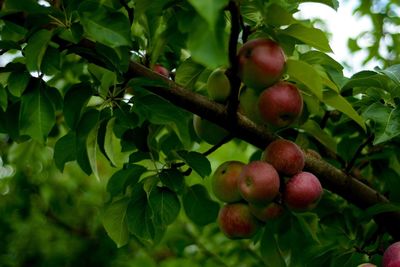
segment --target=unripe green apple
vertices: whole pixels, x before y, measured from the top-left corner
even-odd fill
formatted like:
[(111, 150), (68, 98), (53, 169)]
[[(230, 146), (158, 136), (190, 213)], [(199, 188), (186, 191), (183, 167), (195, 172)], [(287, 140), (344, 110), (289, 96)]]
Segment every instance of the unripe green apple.
[(386, 249), (383, 255), (382, 262), (382, 267), (400, 267), (400, 241), (399, 241), (392, 244), (388, 247)]
[(320, 199), (322, 195), (323, 191), (321, 184), (317, 177), (311, 173), (307, 172), (300, 172), (288, 180), (286, 184), (285, 190), (283, 194), (283, 198), (284, 202), (289, 209), (299, 212), (308, 211), (312, 209), (316, 206)]
[(247, 42), (239, 49), (238, 54), (239, 76), (247, 86), (256, 90), (262, 90), (278, 81), (284, 72), (285, 66), (285, 56), (281, 47), (275, 42), (269, 39), (261, 38), (257, 39), (254, 39)]
[(249, 207), (252, 214), (258, 219), (263, 222), (267, 222), (267, 221), (275, 219), (279, 217), (283, 214), (284, 210), (283, 206), (274, 202), (272, 202), (265, 205), (257, 205), (250, 203), (249, 202)]
[(225, 137), (230, 133), (223, 128), (211, 122), (196, 115), (194, 115), (193, 119), (193, 123), (194, 129), (199, 138), (210, 144), (214, 145), (220, 142)]
[(230, 203), (226, 204), (221, 208), (219, 212), (217, 221), (219, 226), (221, 230), (228, 238), (233, 239), (237, 239), (250, 238), (254, 236), (260, 228), (260, 224), (250, 211), (249, 206), (245, 203), (237, 202), (239, 203)]
[(221, 68), (217, 68), (212, 72), (208, 78), (207, 83), (207, 91), (210, 98), (215, 101), (220, 102), (225, 102), (228, 97), (231, 91), (230, 81), (229, 80), (225, 73), (225, 69)]
[(243, 90), (242, 91), (239, 97), (239, 112), (240, 112), (254, 122), (258, 124), (262, 124), (263, 121), (260, 115), (258, 107), (258, 98), (259, 96), (255, 90), (247, 87)]
[(152, 69), (153, 71), (166, 77), (169, 78), (170, 74), (168, 70), (163, 66), (159, 64), (155, 64)]
[(228, 161), (221, 164), (215, 171), (212, 177), (211, 185), (215, 196), (221, 201), (231, 203), (240, 201), (242, 198), (238, 189), (238, 178), (242, 170), (242, 169), (245, 164), (239, 161)]
[(253, 161), (243, 167), (242, 171), (239, 177), (238, 184), (239, 190), (244, 200), (250, 203), (261, 205), (266, 204), (272, 201), (279, 193), (280, 181), (278, 173), (273, 166), (266, 162), (262, 161)]
[(305, 163), (304, 154), (298, 145), (291, 141), (284, 139), (277, 139), (269, 144), (265, 150), (263, 156), (263, 160), (269, 163), (280, 173), (288, 176), (292, 176), (302, 171), (304, 167)]
[(364, 263), (357, 266), (358, 267), (378, 267), (374, 264), (370, 263)]
[(289, 125), (292, 123), (301, 115), (303, 107), (303, 100), (302, 96), (300, 92), (296, 86), (288, 82), (279, 82), (266, 89), (261, 93), (258, 101), (258, 105), (261, 117), (267, 123), (279, 127), (284, 127)]

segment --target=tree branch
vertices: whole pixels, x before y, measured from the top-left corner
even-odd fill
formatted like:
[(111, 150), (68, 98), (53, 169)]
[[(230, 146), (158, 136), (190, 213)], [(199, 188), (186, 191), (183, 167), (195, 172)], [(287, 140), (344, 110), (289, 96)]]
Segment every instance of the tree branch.
[[(256, 124), (241, 114), (237, 113), (237, 121), (233, 126), (229, 121), (229, 116), (226, 107), (210, 100), (204, 96), (195, 93), (182, 87), (171, 80), (158, 74), (138, 63), (134, 62), (130, 62), (129, 68), (125, 76), (126, 78), (145, 77), (149, 79), (162, 82), (165, 86), (163, 87), (146, 87), (149, 91), (169, 101), (173, 104), (187, 110), (221, 126), (230, 131), (237, 137), (261, 149), (265, 149), (267, 145), (278, 137), (270, 132), (264, 127)], [(337, 194), (362, 209), (364, 209), (380, 203), (389, 203), (388, 199), (380, 193), (321, 159), (317, 159), (310, 156), (306, 155), (306, 159), (305, 170), (314, 173), (321, 181), (323, 187)], [(376, 222), (387, 230), (396, 240), (400, 240), (400, 212), (387, 212), (379, 214), (375, 218)], [(94, 51), (96, 44), (88, 40), (84, 40), (78, 45), (84, 48)], [(80, 55), (85, 58), (85, 53)], [(79, 54), (79, 50), (75, 51)]]

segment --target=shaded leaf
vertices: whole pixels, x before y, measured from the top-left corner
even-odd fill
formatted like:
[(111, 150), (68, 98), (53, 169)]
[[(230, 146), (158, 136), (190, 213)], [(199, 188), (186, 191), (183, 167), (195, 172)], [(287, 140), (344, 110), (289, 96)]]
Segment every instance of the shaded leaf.
[(115, 196), (119, 194), (124, 194), (127, 187), (128, 186), (132, 184), (136, 184), (139, 180), (140, 176), (145, 172), (147, 171), (147, 168), (143, 166), (134, 164), (130, 164), (126, 168), (119, 170), (112, 175), (107, 184), (107, 191), (112, 195), (110, 196)]
[(223, 8), (228, 4), (229, 0), (187, 0), (205, 20), (206, 20), (212, 30), (214, 28), (216, 24), (219, 17), (221, 16)]
[(216, 221), (219, 210), (219, 204), (211, 199), (206, 188), (200, 184), (196, 184), (188, 188), (186, 193), (183, 196), (183, 205), (185, 212), (189, 219), (193, 221), (197, 225), (203, 226)]
[(362, 115), (365, 119), (369, 119), (375, 122), (375, 137), (373, 143), (375, 145), (388, 141), (400, 134), (400, 108), (392, 108), (385, 105), (381, 103), (374, 103), (365, 110)]
[(86, 148), (91, 169), (96, 178), (100, 181), (100, 177), (99, 175), (97, 162), (99, 150), (97, 139), (98, 139), (98, 131), (101, 123), (97, 123), (96, 125), (89, 133), (86, 140)]
[(112, 11), (94, 1), (84, 1), (79, 7), (79, 13), (82, 25), (86, 34), (90, 37), (99, 42), (110, 47), (127, 46), (131, 45), (130, 30), (130, 23), (127, 17), (123, 13)]
[(211, 165), (207, 157), (203, 155), (200, 153), (194, 151), (190, 151), (180, 150), (182, 151), (177, 151), (177, 153), (185, 162), (187, 164), (203, 178), (211, 174)]
[(154, 216), (154, 222), (159, 225), (166, 226), (174, 222), (178, 215), (180, 210), (180, 204), (177, 194), (165, 187), (156, 187), (150, 192), (149, 197), (149, 204)]
[(92, 94), (91, 84), (87, 83), (81, 83), (76, 85), (75, 85), (70, 88), (65, 95), (64, 100), (64, 105), (63, 112), (65, 120), (68, 126), (72, 129), (76, 129), (78, 123), (81, 117), (83, 111)]
[(5, 87), (2, 87), (4, 86), (0, 84), (0, 108), (5, 112), (7, 110), (8, 102), (8, 98), (7, 91)]
[(129, 239), (129, 234), (127, 224), (127, 208), (129, 199), (125, 198), (118, 201), (112, 203), (105, 206), (102, 214), (102, 222), (105, 229), (110, 238), (116, 243), (119, 248), (127, 244)]
[(21, 72), (11, 72), (8, 78), (7, 82), (8, 90), (13, 96), (20, 97), (23, 93), (28, 85), (30, 78), (31, 77), (29, 73), (25, 71)]
[(33, 34), (30, 38), (24, 50), (24, 54), (26, 59), (26, 66), (30, 73), (31, 72), (41, 71), (41, 67), (43, 58), (45, 54), (48, 44), (50, 41), (52, 36), (52, 32), (47, 30), (42, 29)]
[(315, 138), (322, 144), (330, 150), (335, 153), (337, 152), (337, 144), (333, 137), (331, 136), (326, 132), (322, 130), (318, 124), (318, 123), (313, 120), (308, 120), (307, 122), (302, 125), (301, 124), (301, 128), (307, 132), (307, 133)]
[(268, 263), (268, 266), (275, 267), (285, 267), (287, 266), (284, 260), (283, 255), (279, 247), (279, 245), (274, 234), (274, 232), (267, 228), (266, 227), (261, 238), (260, 249), (261, 255), (264, 262)]
[(21, 98), (21, 107), (19, 123), (20, 135), (27, 135), (40, 142), (43, 142), (48, 135), (52, 128), (55, 123), (55, 111), (52, 103), (45, 93), (43, 88), (40, 85), (38, 80), (34, 85), (35, 87), (30, 93), (24, 94)]
[(74, 133), (73, 132), (69, 132), (69, 133), (60, 138), (56, 143), (54, 147), (54, 160), (57, 167), (62, 173), (66, 162), (72, 161), (76, 159), (76, 151), (75, 147), (76, 141), (76, 137)]
[(400, 86), (400, 64), (396, 64), (398, 65), (393, 65), (383, 70), (380, 70), (379, 72), (384, 74), (388, 77), (393, 81), (395, 82), (397, 86)]

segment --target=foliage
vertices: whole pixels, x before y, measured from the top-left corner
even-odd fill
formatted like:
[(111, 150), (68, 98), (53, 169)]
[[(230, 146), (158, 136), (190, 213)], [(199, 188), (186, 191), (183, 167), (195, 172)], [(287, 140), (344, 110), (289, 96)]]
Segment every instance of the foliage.
[[(342, 65), (327, 55), (331, 50), (325, 33), (310, 22), (296, 19), (293, 15), (303, 1), (245, 0), (240, 1), (168, 0), (43, 1), (27, 0), (0, 0), (0, 52), (5, 62), (0, 72), (0, 156), (3, 161), (0, 167), (0, 234), (3, 238), (0, 260), (4, 266), (158, 266), (324, 266), (355, 266), (367, 260), (379, 264), (383, 248), (395, 239), (373, 218), (381, 213), (400, 211), (400, 160), (397, 152), (400, 130), (399, 102), (400, 68), (396, 60), (379, 55), (379, 42), (385, 23), (399, 24), (388, 5), (384, 8), (375, 3), (380, 13), (369, 12), (372, 1), (361, 1), (358, 11), (374, 18), (376, 45), (370, 47), (369, 59), (376, 57), (385, 62), (385, 68), (360, 72), (345, 78)], [(304, 148), (318, 151), (327, 162), (388, 197), (390, 202), (384, 204), (352, 203), (338, 196), (349, 188), (327, 188), (317, 209), (306, 213), (286, 213), (284, 217), (267, 223), (253, 240), (229, 240), (219, 231), (215, 222), (221, 204), (210, 194), (209, 177), (219, 162), (237, 159), (247, 162), (259, 158), (263, 148), (248, 144), (230, 127), (225, 127), (238, 137), (212, 148), (197, 137), (193, 128), (193, 110), (186, 108), (185, 100), (174, 102), (155, 92), (154, 88), (173, 93), (176, 84), (197, 95), (206, 95), (205, 87), (209, 74), (217, 67), (233, 68), (232, 53), (239, 44), (256, 37), (270, 37), (282, 46), (288, 59), (285, 79), (296, 83), (302, 92), (305, 105), (302, 118), (290, 128), (265, 130), (296, 142)], [(148, 70), (159, 63), (173, 71), (170, 80), (163, 79)], [(323, 0), (318, 2), (337, 10), (338, 1)], [(393, 32), (391, 50), (396, 56), (398, 38)], [(239, 24), (240, 36), (232, 46), (233, 31)], [(197, 112), (212, 117), (206, 109), (198, 107)], [(140, 76), (139, 64), (148, 67)]]

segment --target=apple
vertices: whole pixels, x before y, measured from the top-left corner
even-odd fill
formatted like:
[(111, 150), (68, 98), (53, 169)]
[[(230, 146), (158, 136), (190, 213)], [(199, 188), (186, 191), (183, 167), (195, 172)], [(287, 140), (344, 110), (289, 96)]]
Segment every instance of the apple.
[(239, 239), (250, 238), (254, 236), (260, 228), (260, 224), (256, 218), (251, 214), (249, 207), (246, 203), (239, 202), (237, 203), (230, 203), (226, 204), (220, 209), (217, 220), (219, 226), (221, 230), (228, 238), (233, 239)]
[(298, 212), (307, 211), (312, 209), (316, 206), (320, 199), (323, 192), (323, 190), (320, 182), (316, 176), (309, 172), (300, 172), (288, 180), (283, 195), (283, 200), (287, 207), (292, 210)]
[(274, 202), (272, 202), (265, 205), (257, 205), (250, 203), (249, 206), (251, 213), (258, 219), (263, 222), (265, 222), (269, 220), (275, 219), (279, 217), (283, 214), (284, 210), (283, 206)]
[(370, 263), (364, 263), (357, 266), (358, 267), (378, 267), (374, 264)]
[(302, 96), (300, 92), (296, 86), (288, 82), (279, 82), (266, 89), (260, 94), (258, 102), (258, 106), (262, 119), (267, 123), (279, 127), (283, 127), (287, 126), (291, 124), (301, 115), (303, 107), (303, 100)]
[(259, 95), (254, 89), (246, 87), (242, 90), (240, 95), (239, 98), (239, 112), (241, 113), (257, 124), (261, 124), (264, 122), (263, 121), (260, 115), (258, 107), (258, 99)]
[(266, 162), (262, 161), (253, 161), (243, 167), (242, 171), (238, 179), (238, 187), (243, 199), (250, 203), (261, 205), (266, 204), (270, 202), (277, 196), (279, 192), (280, 182), (279, 175), (273, 166)]
[(193, 123), (194, 129), (198, 137), (208, 143), (214, 145), (220, 142), (225, 137), (229, 134), (229, 132), (223, 128), (207, 120), (202, 118), (197, 115), (194, 115), (193, 119)]
[(382, 262), (382, 267), (400, 267), (400, 241), (399, 241), (392, 244), (388, 247), (386, 249), (383, 255)]
[(209, 97), (213, 100), (218, 102), (222, 102), (226, 101), (231, 91), (230, 81), (229, 80), (225, 73), (225, 69), (221, 68), (217, 68), (212, 72), (208, 78), (207, 83), (207, 90)]
[(243, 162), (237, 161), (226, 161), (220, 165), (215, 171), (212, 177), (211, 184), (214, 195), (221, 201), (230, 203), (240, 201), (242, 198), (237, 186), (238, 182), (238, 178), (242, 170), (245, 165)]
[(269, 163), (281, 174), (289, 176), (292, 176), (302, 171), (304, 167), (305, 163), (304, 153), (303, 152), (298, 145), (291, 141), (284, 139), (277, 139), (269, 144), (265, 150), (263, 156), (263, 160)]
[(239, 49), (238, 54), (238, 68), (239, 66), (238, 75), (245, 85), (256, 90), (262, 90), (278, 81), (284, 72), (285, 66), (285, 56), (283, 51), (279, 44), (269, 39), (264, 38), (254, 39), (247, 42)]
[(155, 64), (152, 69), (155, 72), (168, 78), (169, 78), (170, 74), (168, 70), (163, 66), (160, 64)]

